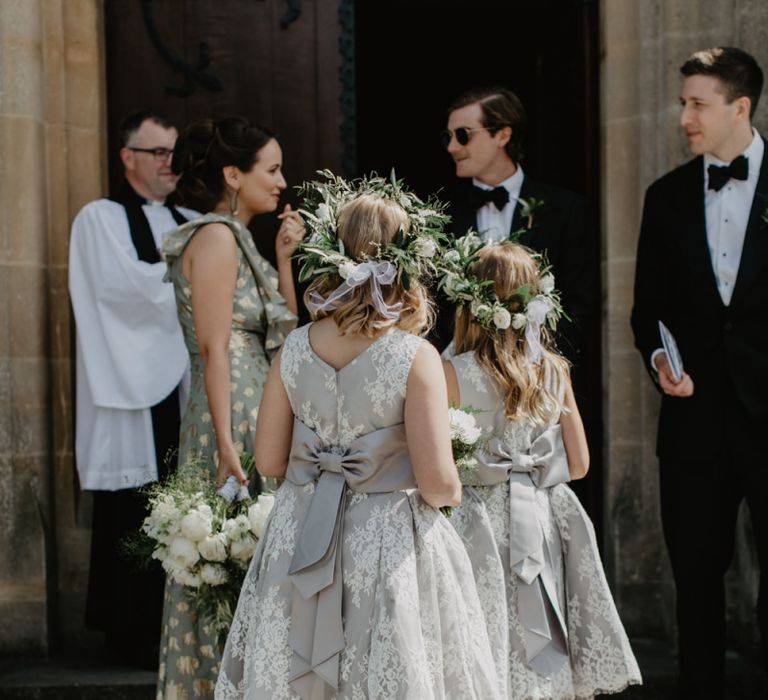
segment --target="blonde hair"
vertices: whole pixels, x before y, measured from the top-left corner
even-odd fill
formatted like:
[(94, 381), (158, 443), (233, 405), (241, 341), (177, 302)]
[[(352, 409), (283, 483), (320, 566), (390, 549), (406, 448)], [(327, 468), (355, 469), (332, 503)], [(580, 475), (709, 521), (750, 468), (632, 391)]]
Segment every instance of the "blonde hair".
[[(510, 325), (507, 329), (490, 332), (474, 320), (467, 306), (457, 308), (454, 338), (456, 354), (473, 351), (478, 361), (495, 380), (502, 390), (501, 394), (505, 397), (505, 414), (509, 420), (530, 419), (537, 423), (546, 423), (557, 411), (562, 410), (562, 391), (569, 372), (569, 363), (556, 351), (550, 331), (542, 325), (541, 331), (542, 359), (537, 365), (526, 358), (525, 329), (516, 330)], [(502, 302), (508, 301), (517, 288), (526, 284), (538, 289), (540, 278), (539, 265), (528, 248), (509, 242), (480, 249), (478, 261), (471, 270), (478, 278), (493, 280), (495, 293)], [(508, 308), (514, 313), (513, 305), (510, 300)]]
[[(311, 313), (313, 321), (331, 315), (341, 334), (360, 334), (370, 337), (391, 326), (416, 334), (425, 334), (432, 325), (433, 313), (431, 302), (424, 286), (419, 280), (411, 279), (408, 290), (398, 277), (392, 284), (382, 288), (383, 299), (387, 306), (402, 302), (402, 311), (397, 319), (387, 319), (378, 312), (374, 304), (369, 283), (353, 289), (348, 301), (332, 311), (319, 311)], [(408, 234), (410, 226), (409, 219), (404, 209), (393, 200), (370, 193), (358, 196), (341, 208), (338, 218), (338, 235), (344, 245), (347, 256), (356, 261), (377, 256), (379, 249), (394, 241), (400, 227)], [(314, 291), (325, 299), (343, 282), (337, 273), (328, 273), (318, 278), (310, 284), (304, 295), (304, 303), (309, 307), (308, 301)]]

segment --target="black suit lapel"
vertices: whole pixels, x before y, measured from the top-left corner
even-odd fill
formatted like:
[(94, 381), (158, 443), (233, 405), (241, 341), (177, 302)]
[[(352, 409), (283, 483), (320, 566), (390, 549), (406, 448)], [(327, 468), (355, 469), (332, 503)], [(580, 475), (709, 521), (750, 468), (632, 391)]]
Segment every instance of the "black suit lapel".
[(533, 197), (537, 197), (537, 191), (535, 183), (528, 177), (524, 175), (524, 177), (519, 196), (512, 219), (509, 236), (521, 229), (525, 229), (524, 233), (516, 240), (520, 243), (529, 247), (534, 234), (534, 228), (528, 228), (528, 222), (522, 219), (522, 200), (527, 200)]
[(698, 277), (701, 284), (707, 291), (711, 302), (719, 306), (723, 306), (712, 264), (707, 235), (705, 208), (704, 177), (704, 158), (699, 156), (688, 164), (689, 168), (688, 175), (682, 183), (679, 206), (677, 210), (682, 218), (680, 226), (689, 240), (682, 246), (681, 253), (686, 256), (693, 275)]
[(764, 221), (763, 217), (768, 208), (768, 146), (764, 155), (747, 226), (738, 272), (731, 303), (736, 303), (746, 293), (761, 267), (765, 262), (768, 249), (768, 224)]
[(448, 211), (452, 219), (450, 230), (458, 237), (463, 236), (471, 228), (477, 231), (476, 211), (471, 202), (471, 181), (467, 181), (461, 183), (456, 190), (456, 194), (452, 201)]

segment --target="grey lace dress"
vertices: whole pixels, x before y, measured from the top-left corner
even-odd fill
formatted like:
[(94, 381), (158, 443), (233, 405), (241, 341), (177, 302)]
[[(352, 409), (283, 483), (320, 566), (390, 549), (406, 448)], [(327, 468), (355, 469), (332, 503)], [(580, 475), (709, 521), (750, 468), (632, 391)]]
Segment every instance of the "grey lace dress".
[[(249, 230), (233, 217), (209, 214), (176, 229), (165, 239), (164, 250), (168, 266), (167, 280), (174, 284), (178, 313), (191, 362), (191, 386), (189, 399), (181, 423), (179, 455), (179, 469), (193, 465), (215, 473), (217, 445), (206, 393), (202, 362), (197, 343), (193, 320), (191, 287), (182, 270), (183, 251), (201, 226), (214, 222), (224, 223), (230, 228), (235, 239), (238, 263), (229, 348), (231, 387), (231, 413), (232, 437), (238, 450), (252, 453), (255, 421), (270, 361), (297, 321), (278, 292), (276, 271), (257, 251)], [(222, 650), (211, 630), (198, 615), (194, 602), (179, 584), (166, 582), (157, 691), (157, 700), (187, 700), (212, 697)]]
[[(451, 358), (458, 379), (461, 406), (480, 410), (475, 419), (487, 437), (476, 453), (478, 468), (462, 472), (463, 499), (450, 520), (463, 540), (471, 559), (490, 634), (499, 637), (505, 627), (508, 634), (507, 661), (507, 696), (515, 700), (590, 698), (599, 693), (615, 693), (641, 681), (640, 673), (604, 575), (592, 524), (572, 490), (566, 484), (570, 477), (557, 413), (547, 425), (508, 421), (496, 386), (471, 351)], [(507, 592), (503, 610), (496, 604), (499, 586)]]
[(349, 699), (484, 700), (502, 697), (469, 561), (461, 541), (447, 520), (419, 497), (410, 463), (403, 420), (408, 373), (422, 339), (395, 329), (382, 336), (338, 372), (313, 352), (306, 325), (288, 335), (280, 361), (281, 378), (294, 412), (293, 442), (287, 472), (243, 588), (225, 649), (216, 690), (217, 700)]

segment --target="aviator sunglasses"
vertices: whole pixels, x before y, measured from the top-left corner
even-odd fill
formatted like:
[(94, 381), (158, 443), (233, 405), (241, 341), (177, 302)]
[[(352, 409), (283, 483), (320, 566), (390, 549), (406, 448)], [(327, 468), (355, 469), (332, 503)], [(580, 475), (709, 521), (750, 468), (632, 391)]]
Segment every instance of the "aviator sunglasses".
[(479, 127), (473, 128), (463, 127), (459, 127), (455, 130), (447, 129), (442, 131), (440, 136), (441, 142), (444, 148), (448, 147), (454, 135), (459, 144), (463, 146), (467, 145), (471, 137), (471, 132), (482, 130), (490, 130), (490, 127)]

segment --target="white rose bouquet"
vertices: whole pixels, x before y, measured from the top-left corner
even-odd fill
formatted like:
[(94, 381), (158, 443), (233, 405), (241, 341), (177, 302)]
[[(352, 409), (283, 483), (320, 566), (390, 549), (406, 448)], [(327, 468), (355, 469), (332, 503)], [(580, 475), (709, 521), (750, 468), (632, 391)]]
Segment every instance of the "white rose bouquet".
[[(470, 407), (456, 408), (449, 408), (450, 432), (452, 451), (455, 463), (460, 474), (476, 468), (477, 462), (474, 457), (483, 433), (476, 423), (475, 414), (478, 412)], [(452, 509), (446, 506), (440, 509), (449, 518), (452, 513)]]
[[(158, 560), (171, 580), (185, 587), (187, 595), (194, 601), (200, 613), (210, 621), (222, 641), (226, 639), (245, 574), (274, 503), (274, 495), (267, 493), (252, 497), (240, 493), (238, 499), (229, 500), (217, 492), (214, 476), (196, 464), (190, 464), (169, 477), (164, 483), (151, 485), (148, 490), (149, 515), (145, 519), (140, 532), (126, 542), (126, 551), (146, 561)], [(250, 474), (255, 473), (252, 456), (246, 455), (242, 460), (243, 469)]]

